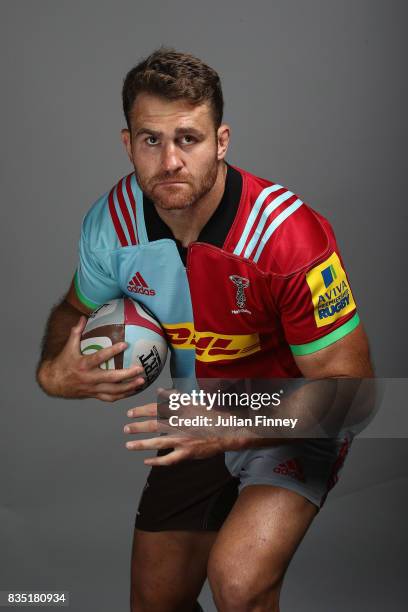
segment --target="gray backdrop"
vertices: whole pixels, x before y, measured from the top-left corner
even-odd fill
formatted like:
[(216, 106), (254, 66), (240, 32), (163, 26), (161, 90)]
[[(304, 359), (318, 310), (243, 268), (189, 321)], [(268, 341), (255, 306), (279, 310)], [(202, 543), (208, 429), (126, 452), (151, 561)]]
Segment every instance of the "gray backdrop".
[[(74, 270), (81, 218), (95, 199), (130, 169), (118, 136), (123, 123), (120, 99), (121, 81), (129, 68), (161, 43), (192, 52), (214, 66), (222, 74), (226, 104), (226, 120), (233, 126), (229, 161), (289, 187), (333, 222), (369, 338), (379, 376), (406, 377), (406, 292), (404, 280), (407, 176), (405, 147), (407, 95), (405, 72), (407, 3), (401, 0), (280, 0), (195, 3), (177, 0), (170, 3), (93, 0), (86, 2), (2, 0), (0, 61), (2, 65), (1, 132), (3, 326), (2, 408), (1, 413), (0, 589), (70, 590), (72, 611), (126, 611), (128, 601), (130, 542), (135, 508), (146, 474), (141, 455), (126, 452), (122, 431), (127, 407), (138, 404), (140, 399), (109, 405), (91, 400), (78, 402), (47, 398), (36, 386), (34, 376), (40, 341), (48, 311), (67, 289)], [(407, 547), (407, 439), (357, 439), (340, 482), (304, 540), (288, 572), (282, 598), (282, 610), (323, 612), (405, 610)], [(206, 611), (215, 610), (207, 588), (200, 597)]]

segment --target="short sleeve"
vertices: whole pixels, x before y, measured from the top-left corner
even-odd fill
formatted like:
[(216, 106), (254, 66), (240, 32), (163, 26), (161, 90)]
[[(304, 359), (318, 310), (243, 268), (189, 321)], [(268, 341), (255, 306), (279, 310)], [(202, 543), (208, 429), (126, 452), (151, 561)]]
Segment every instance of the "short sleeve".
[(79, 261), (74, 280), (75, 287), (78, 298), (86, 307), (94, 309), (106, 302), (106, 301), (120, 297), (122, 293), (117, 281), (110, 272), (108, 263), (109, 251), (103, 252), (95, 252), (91, 247), (85, 234), (85, 227), (83, 223), (79, 245)]
[(318, 261), (293, 274), (276, 279), (278, 307), (282, 324), (286, 338), (294, 355), (306, 355), (322, 349), (334, 343), (355, 329), (359, 323), (359, 318), (356, 310), (356, 306), (348, 278), (342, 261), (337, 249), (331, 249)]

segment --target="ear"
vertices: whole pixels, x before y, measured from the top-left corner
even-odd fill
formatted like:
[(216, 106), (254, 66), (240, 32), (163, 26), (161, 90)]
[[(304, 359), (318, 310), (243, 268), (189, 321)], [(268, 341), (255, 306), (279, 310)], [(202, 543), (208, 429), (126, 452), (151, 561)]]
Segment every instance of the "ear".
[(222, 160), (226, 155), (229, 143), (230, 135), (230, 128), (227, 124), (223, 124), (218, 128), (217, 135), (217, 139), (218, 149), (217, 156), (218, 160)]
[(126, 128), (121, 130), (121, 139), (126, 151), (130, 161), (132, 165), (133, 164), (132, 151), (131, 139), (131, 135), (130, 131)]

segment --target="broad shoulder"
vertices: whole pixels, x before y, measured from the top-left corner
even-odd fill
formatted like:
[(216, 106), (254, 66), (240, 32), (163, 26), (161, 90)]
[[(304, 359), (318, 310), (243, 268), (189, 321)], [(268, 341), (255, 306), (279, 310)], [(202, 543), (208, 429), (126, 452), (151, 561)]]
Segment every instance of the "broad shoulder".
[(336, 248), (335, 237), (329, 221), (315, 210), (299, 195), (293, 190), (277, 182), (258, 177), (246, 171), (241, 170), (244, 180), (243, 201), (240, 208), (240, 219), (236, 224), (233, 251), (236, 255), (252, 260), (264, 271), (284, 275), (295, 273), (317, 262)]
[(114, 250), (121, 247), (136, 244), (136, 201), (133, 175), (129, 175), (122, 178), (108, 191), (99, 197), (91, 206), (85, 216), (82, 223), (82, 238), (95, 250)]

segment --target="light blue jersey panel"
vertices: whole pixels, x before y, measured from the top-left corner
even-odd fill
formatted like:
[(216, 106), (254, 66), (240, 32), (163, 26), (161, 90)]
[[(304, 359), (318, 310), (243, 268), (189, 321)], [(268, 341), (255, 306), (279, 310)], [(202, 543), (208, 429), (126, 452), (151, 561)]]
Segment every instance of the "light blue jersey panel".
[(97, 200), (85, 216), (82, 222), (78, 256), (79, 261), (74, 280), (77, 293), (81, 302), (89, 308), (94, 309), (109, 300), (121, 297), (122, 292), (111, 268), (109, 255), (111, 251), (119, 248), (120, 244), (109, 214), (107, 193)]
[[(164, 325), (189, 323), (193, 322), (193, 315), (189, 287), (186, 272), (174, 242), (169, 239), (163, 239), (145, 244), (121, 248), (110, 254), (111, 261), (110, 266), (118, 280), (122, 293), (141, 303)], [(195, 351), (191, 349), (177, 349), (172, 346), (171, 357), (171, 367), (172, 375), (179, 378), (194, 376), (195, 366)], [(144, 288), (140, 286), (140, 278), (147, 286), (144, 293), (134, 292)], [(136, 275), (135, 282), (130, 283)]]
[[(107, 194), (101, 197), (88, 212), (83, 221), (79, 246), (79, 263), (75, 276), (75, 285), (79, 299), (90, 308), (95, 308), (111, 299), (118, 298), (124, 294), (141, 303), (163, 324), (180, 324), (193, 322), (193, 317), (190, 293), (186, 272), (174, 242), (168, 239), (149, 242), (144, 222), (142, 195), (133, 178), (132, 185), (136, 202), (139, 245), (121, 246), (110, 215)], [(170, 367), (173, 378), (188, 378), (195, 376), (195, 349), (180, 349), (171, 345), (171, 356)]]

